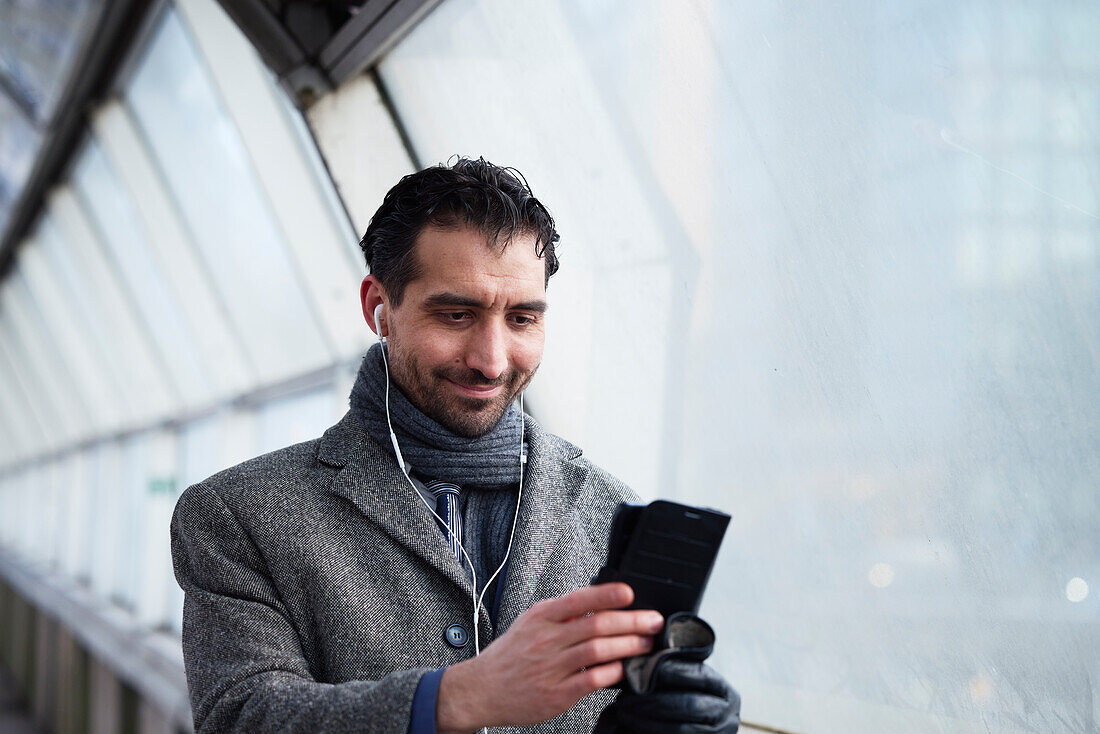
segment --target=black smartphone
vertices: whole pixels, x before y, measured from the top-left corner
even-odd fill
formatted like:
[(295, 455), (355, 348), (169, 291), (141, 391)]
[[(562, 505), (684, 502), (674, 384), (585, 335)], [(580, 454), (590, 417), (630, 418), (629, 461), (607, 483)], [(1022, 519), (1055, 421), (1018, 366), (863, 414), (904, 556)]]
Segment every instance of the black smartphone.
[(689, 506), (665, 500), (657, 500), (647, 505), (620, 504), (612, 523), (609, 539), (607, 562), (594, 581), (598, 583), (620, 581), (630, 584), (635, 594), (632, 609), (655, 609), (667, 617), (676, 612), (685, 611), (697, 613), (718, 551), (731, 518), (728, 514), (712, 509)]

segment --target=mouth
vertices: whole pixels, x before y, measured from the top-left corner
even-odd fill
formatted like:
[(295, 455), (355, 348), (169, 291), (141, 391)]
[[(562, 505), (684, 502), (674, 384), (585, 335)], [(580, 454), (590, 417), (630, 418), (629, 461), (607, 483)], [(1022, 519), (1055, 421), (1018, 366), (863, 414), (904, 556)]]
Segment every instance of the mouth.
[(496, 396), (504, 387), (500, 385), (465, 385), (445, 378), (447, 382), (451, 385), (461, 394), (467, 397), (482, 398), (490, 398)]

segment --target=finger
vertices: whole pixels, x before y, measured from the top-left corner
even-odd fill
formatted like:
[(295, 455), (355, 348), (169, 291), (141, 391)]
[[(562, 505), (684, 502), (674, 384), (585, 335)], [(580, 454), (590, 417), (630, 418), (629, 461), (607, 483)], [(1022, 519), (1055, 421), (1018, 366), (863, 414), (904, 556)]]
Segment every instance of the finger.
[(547, 617), (555, 621), (563, 621), (580, 616), (588, 612), (622, 608), (627, 606), (633, 601), (634, 595), (632, 589), (625, 583), (616, 582), (594, 586), (583, 587), (567, 594), (542, 602), (543, 609)]
[(666, 658), (659, 664), (655, 673), (655, 691), (693, 691), (705, 693), (725, 699), (732, 699), (733, 689), (723, 677), (712, 668), (700, 662), (680, 660), (672, 658)]
[(591, 615), (578, 617), (565, 623), (562, 630), (562, 640), (565, 645), (571, 645), (587, 639), (633, 634), (650, 636), (659, 632), (664, 623), (663, 617), (656, 611), (634, 611), (605, 610)]
[(571, 693), (578, 699), (594, 691), (614, 685), (620, 682), (623, 677), (623, 668), (621, 662), (613, 662), (591, 667), (577, 672), (567, 678), (564, 684)]
[(568, 670), (576, 670), (647, 653), (652, 650), (653, 644), (652, 638), (638, 635), (624, 635), (612, 637), (601, 637), (585, 640), (568, 648), (562, 660)]

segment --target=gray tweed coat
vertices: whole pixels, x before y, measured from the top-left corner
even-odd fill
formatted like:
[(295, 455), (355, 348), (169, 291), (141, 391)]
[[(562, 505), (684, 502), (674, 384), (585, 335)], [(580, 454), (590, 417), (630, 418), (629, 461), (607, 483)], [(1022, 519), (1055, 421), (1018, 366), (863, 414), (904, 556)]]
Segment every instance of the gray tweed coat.
[[(471, 584), (426, 508), (414, 496), (391, 453), (368, 436), (357, 418), (349, 413), (321, 437), (247, 461), (188, 488), (179, 499), (170, 528), (176, 578), (184, 591), (183, 651), (196, 732), (344, 732), (406, 734), (414, 691), (423, 673), (472, 657), (473, 642), (458, 650), (445, 642), (444, 631), (453, 624), (472, 625)], [(522, 503), (496, 631), (484, 611), (478, 622), (483, 647), (534, 603), (588, 584), (603, 561), (609, 524), (617, 503), (635, 498), (626, 486), (581, 457), (581, 450), (529, 421), (527, 432), (529, 454)], [(537, 726), (498, 731), (587, 734), (613, 693), (599, 690), (556, 719)]]

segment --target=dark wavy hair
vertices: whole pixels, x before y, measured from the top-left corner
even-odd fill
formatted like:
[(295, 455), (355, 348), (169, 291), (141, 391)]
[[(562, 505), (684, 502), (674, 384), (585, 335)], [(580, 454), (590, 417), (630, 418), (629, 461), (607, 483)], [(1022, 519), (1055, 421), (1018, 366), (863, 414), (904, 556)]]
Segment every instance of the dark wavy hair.
[(474, 159), (455, 157), (448, 162), (407, 175), (391, 188), (373, 217), (360, 243), (368, 268), (381, 282), (394, 305), (400, 305), (405, 286), (420, 275), (414, 244), (425, 225), (449, 228), (473, 226), (485, 236), (487, 246), (505, 249), (516, 235), (535, 235), (535, 255), (545, 260), (545, 284), (559, 268), (555, 247), (559, 238), (551, 213), (532, 193), (523, 175), (516, 168), (496, 166), (481, 157)]

